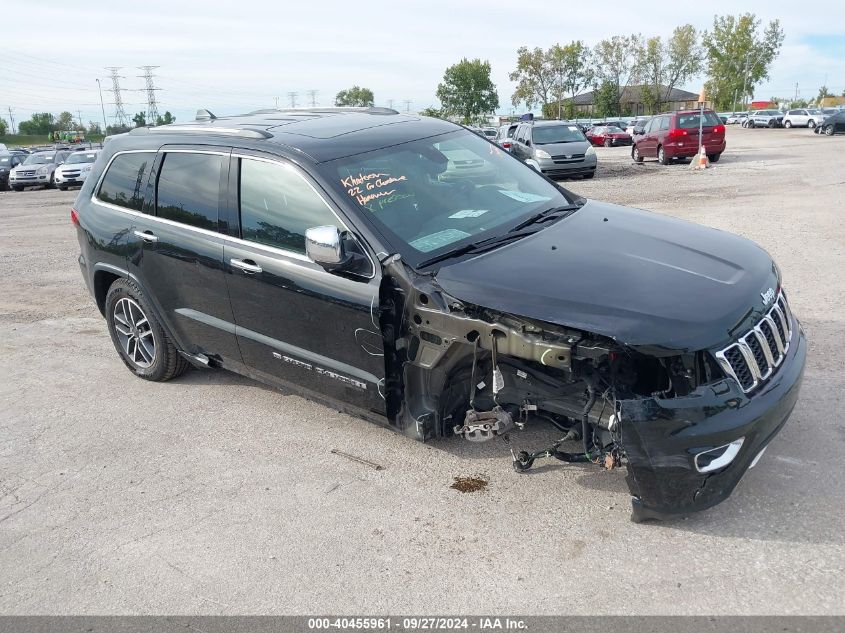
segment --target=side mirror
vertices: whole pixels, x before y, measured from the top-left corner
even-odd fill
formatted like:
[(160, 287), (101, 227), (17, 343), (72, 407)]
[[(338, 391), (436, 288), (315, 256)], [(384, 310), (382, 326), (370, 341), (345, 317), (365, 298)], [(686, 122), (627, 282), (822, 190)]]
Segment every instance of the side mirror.
[(526, 139), (525, 141), (525, 145), (530, 147), (532, 144), (530, 139)]
[(314, 262), (324, 267), (338, 267), (344, 260), (343, 246), (339, 230), (336, 226), (330, 225), (310, 228), (306, 230), (305, 235), (306, 255)]
[(306, 254), (309, 259), (329, 272), (347, 273), (362, 276), (372, 275), (372, 267), (369, 259), (364, 253), (359, 243), (349, 233), (343, 233), (334, 225), (323, 226), (308, 228), (305, 233), (305, 240)]

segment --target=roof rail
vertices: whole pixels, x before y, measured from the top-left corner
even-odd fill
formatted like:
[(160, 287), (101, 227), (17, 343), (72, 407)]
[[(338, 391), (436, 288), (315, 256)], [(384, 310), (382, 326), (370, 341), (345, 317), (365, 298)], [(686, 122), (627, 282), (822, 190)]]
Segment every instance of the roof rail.
[(198, 109), (196, 114), (195, 121), (203, 121), (214, 120), (218, 118), (207, 109)]
[(212, 134), (216, 135), (233, 136), (237, 136), (245, 138), (260, 139), (272, 138), (273, 135), (265, 130), (250, 128), (225, 127), (213, 125), (204, 126), (192, 124), (188, 124), (178, 125), (172, 124), (170, 125), (147, 128), (151, 133), (169, 133), (173, 132), (184, 133)]
[(304, 114), (337, 113), (341, 112), (356, 113), (365, 113), (379, 115), (386, 115), (401, 114), (392, 108), (370, 106), (366, 107), (340, 106), (328, 106), (326, 107), (298, 108), (272, 108), (255, 110), (249, 113), (253, 115), (258, 114), (285, 113), (294, 114)]

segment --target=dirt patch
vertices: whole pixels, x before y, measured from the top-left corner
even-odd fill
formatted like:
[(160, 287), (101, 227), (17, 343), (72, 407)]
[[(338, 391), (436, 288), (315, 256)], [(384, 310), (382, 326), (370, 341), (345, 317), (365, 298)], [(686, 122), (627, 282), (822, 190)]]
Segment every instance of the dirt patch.
[(450, 487), (464, 493), (475, 492), (485, 490), (489, 482), (485, 477), (477, 475), (472, 477), (454, 477), (454, 481)]

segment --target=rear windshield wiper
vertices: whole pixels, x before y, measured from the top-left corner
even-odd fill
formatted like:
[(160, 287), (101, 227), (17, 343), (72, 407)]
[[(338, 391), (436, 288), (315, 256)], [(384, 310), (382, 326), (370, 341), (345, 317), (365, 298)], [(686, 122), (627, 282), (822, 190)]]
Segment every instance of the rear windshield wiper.
[(543, 222), (554, 219), (560, 219), (569, 215), (583, 206), (583, 202), (549, 208), (542, 211), (524, 220), (510, 229), (511, 233), (518, 231), (532, 224)]
[(537, 232), (537, 230), (531, 230), (519, 232), (514, 232), (513, 230), (507, 233), (469, 244), (450, 250), (426, 260), (417, 265), (417, 268), (424, 268), (438, 262), (457, 257), (465, 254), (474, 253), (478, 253), (495, 248), (509, 242), (517, 240)]

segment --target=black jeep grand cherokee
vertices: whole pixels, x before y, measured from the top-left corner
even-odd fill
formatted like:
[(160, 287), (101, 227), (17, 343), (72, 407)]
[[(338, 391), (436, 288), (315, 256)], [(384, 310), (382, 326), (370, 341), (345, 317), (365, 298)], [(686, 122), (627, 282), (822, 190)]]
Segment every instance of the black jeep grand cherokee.
[(514, 453), (513, 468), (522, 473), (541, 457), (627, 468), (634, 520), (666, 517), (709, 507), (725, 499), (786, 421), (797, 400), (807, 349), (802, 329), (790, 311), (777, 267), (763, 249), (740, 237), (660, 215), (579, 198), (477, 135), (449, 122), (374, 108), (258, 112), (222, 119), (200, 110), (197, 123), (137, 129), (107, 144), (71, 211), (81, 245), (80, 266), (123, 362), (140, 378), (168, 381), (188, 366), (225, 368), (273, 384), (295, 387), (315, 399), (385, 424), (420, 440), (455, 435), (478, 442), (541, 419), (556, 426), (564, 437), (543, 451)]

